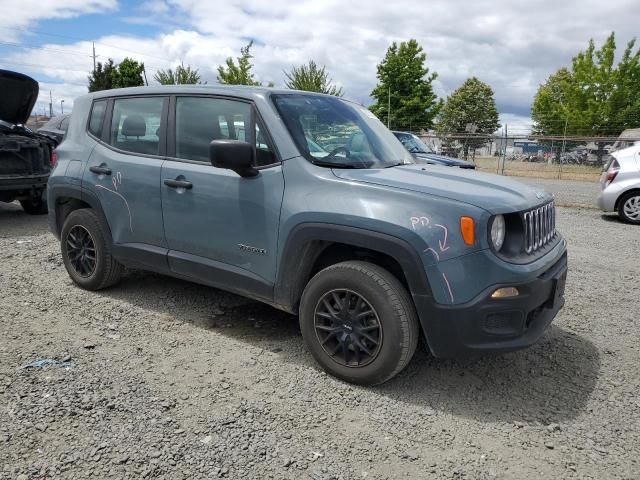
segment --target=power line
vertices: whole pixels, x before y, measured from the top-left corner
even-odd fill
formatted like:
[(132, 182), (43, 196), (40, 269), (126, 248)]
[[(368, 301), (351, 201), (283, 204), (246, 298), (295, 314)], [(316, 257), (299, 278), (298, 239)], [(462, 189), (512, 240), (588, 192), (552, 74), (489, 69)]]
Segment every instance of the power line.
[[(71, 40), (87, 42), (88, 40), (85, 38), (56, 34), (34, 30), (25, 30), (8, 27), (0, 27), (0, 29), (15, 31), (22, 33), (34, 33), (40, 35), (61, 38)], [(167, 61), (171, 62), (174, 61), (168, 58), (140, 52), (133, 51), (119, 46), (99, 42), (95, 42), (99, 46), (114, 48), (126, 52), (138, 55), (140, 55)], [(36, 48), (43, 48), (41, 47), (33, 47)]]

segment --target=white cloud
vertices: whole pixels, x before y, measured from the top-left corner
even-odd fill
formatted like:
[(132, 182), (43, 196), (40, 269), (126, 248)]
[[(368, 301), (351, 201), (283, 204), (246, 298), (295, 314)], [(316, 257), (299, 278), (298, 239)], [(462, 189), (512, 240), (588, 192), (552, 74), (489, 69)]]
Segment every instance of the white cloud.
[(3, 38), (12, 40), (18, 38), (22, 30), (41, 20), (48, 19), (59, 19), (76, 17), (85, 14), (105, 12), (114, 10), (117, 6), (117, 0), (19, 0), (1, 0), (0, 5), (0, 26)]
[[(438, 95), (447, 96), (468, 77), (474, 75), (493, 86), (500, 111), (525, 119), (537, 86), (559, 67), (569, 64), (573, 55), (585, 48), (590, 36), (600, 43), (612, 30), (616, 32), (619, 50), (636, 34), (640, 13), (635, 0), (590, 0), (563, 2), (544, 0), (535, 2), (496, 0), (479, 0), (474, 3), (438, 0), (427, 3), (405, 0), (394, 2), (374, 0), (295, 2), (273, 0), (268, 3), (252, 0), (232, 2), (203, 2), (196, 0), (150, 0), (141, 7), (149, 24), (165, 24), (168, 17), (180, 20), (180, 27), (150, 38), (116, 35), (95, 39), (101, 60), (111, 57), (117, 61), (126, 56), (145, 61), (150, 80), (156, 69), (177, 65), (180, 61), (199, 68), (205, 80), (215, 82), (217, 66), (228, 56), (237, 57), (240, 49), (250, 39), (256, 40), (253, 50), (256, 77), (263, 82), (273, 81), (277, 86), (283, 84), (283, 70), (311, 59), (326, 65), (334, 81), (344, 87), (347, 96), (363, 103), (369, 103), (369, 94), (376, 82), (376, 65), (383, 57), (390, 42), (416, 38), (426, 51), (428, 67), (439, 74), (435, 87)], [(89, 41), (65, 45), (49, 45), (10, 56), (7, 61), (52, 66), (32, 68), (27, 72), (75, 85), (86, 84), (86, 77), (91, 68), (91, 60), (80, 53), (91, 51)], [(85, 4), (105, 6), (111, 2), (94, 0)], [(80, 1), (70, 3), (80, 8)], [(52, 53), (61, 48), (66, 53)]]

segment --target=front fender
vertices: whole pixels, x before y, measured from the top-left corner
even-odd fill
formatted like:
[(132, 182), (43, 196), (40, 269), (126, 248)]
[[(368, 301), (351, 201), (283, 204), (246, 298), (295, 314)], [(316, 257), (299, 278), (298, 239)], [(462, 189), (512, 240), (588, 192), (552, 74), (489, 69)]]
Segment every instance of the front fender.
[(334, 243), (344, 244), (376, 251), (389, 256), (396, 260), (402, 269), (412, 294), (431, 296), (431, 291), (418, 251), (403, 239), (382, 233), (355, 227), (325, 223), (302, 223), (293, 229), (289, 235), (282, 250), (280, 266), (278, 270), (274, 293), (275, 304), (286, 306), (288, 310), (294, 311), (315, 261), (326, 247)]

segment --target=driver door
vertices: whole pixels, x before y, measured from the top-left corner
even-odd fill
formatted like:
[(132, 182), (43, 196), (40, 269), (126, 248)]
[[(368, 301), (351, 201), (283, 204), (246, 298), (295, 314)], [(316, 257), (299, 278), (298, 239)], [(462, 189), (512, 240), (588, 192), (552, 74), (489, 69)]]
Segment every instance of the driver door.
[[(263, 298), (270, 298), (275, 281), (276, 259), (280, 212), (284, 189), (284, 179), (281, 165), (277, 160), (266, 133), (257, 120), (253, 105), (249, 102), (213, 97), (177, 96), (172, 104), (174, 123), (172, 127), (175, 141), (169, 146), (170, 154), (162, 166), (161, 181), (164, 230), (169, 249), (169, 263), (171, 270), (180, 275), (195, 278), (205, 283), (229, 289), (239, 289)], [(209, 160), (209, 143), (215, 139), (230, 139), (250, 142), (256, 149), (257, 166), (261, 171), (256, 177), (242, 178), (231, 170), (213, 167)], [(183, 183), (188, 188), (175, 188), (175, 180)]]

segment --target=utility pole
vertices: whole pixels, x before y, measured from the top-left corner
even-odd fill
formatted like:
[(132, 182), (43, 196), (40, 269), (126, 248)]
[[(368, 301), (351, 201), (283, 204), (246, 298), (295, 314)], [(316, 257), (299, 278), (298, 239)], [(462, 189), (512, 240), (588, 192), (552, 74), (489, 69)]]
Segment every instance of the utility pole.
[(93, 60), (93, 71), (95, 74), (96, 68), (96, 59), (95, 46), (95, 42), (92, 42), (92, 48), (93, 52), (92, 56)]
[(60, 101), (61, 105), (61, 114), (64, 114), (63, 103), (64, 105), (64, 99), (63, 99)]
[(144, 63), (143, 65), (143, 73), (146, 87), (147, 85), (148, 87), (148, 83), (146, 74), (146, 70), (144, 66)]
[(563, 138), (562, 147), (562, 151), (559, 164), (558, 178), (561, 178), (562, 172), (562, 160), (565, 153), (566, 140), (566, 136), (568, 123), (568, 116), (567, 114), (565, 121), (564, 131)]
[(503, 162), (502, 166), (502, 170), (501, 174), (504, 175), (504, 172), (506, 160), (506, 156), (508, 140), (508, 126), (505, 122), (505, 145)]
[(52, 92), (50, 89), (50, 95), (49, 112), (49, 116), (50, 118), (53, 117), (53, 113), (52, 106), (53, 105), (52, 98)]
[(387, 127), (390, 128), (390, 123), (391, 109), (390, 105), (391, 93), (390, 87), (389, 85), (388, 94), (388, 112)]

